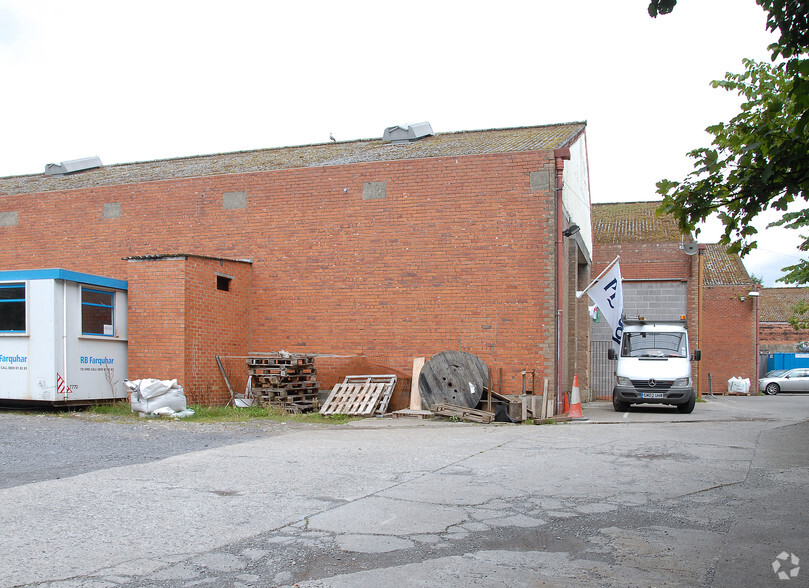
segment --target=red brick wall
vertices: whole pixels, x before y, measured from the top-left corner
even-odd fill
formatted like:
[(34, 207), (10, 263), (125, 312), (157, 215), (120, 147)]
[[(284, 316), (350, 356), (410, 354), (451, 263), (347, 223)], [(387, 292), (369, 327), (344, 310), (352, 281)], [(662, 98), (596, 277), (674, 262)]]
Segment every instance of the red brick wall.
[(750, 378), (754, 394), (757, 377), (757, 359), (755, 355), (755, 317), (754, 300), (746, 295), (750, 290), (750, 285), (740, 286), (703, 286), (702, 357), (699, 387), (704, 394), (708, 392), (708, 373), (712, 376), (713, 393), (727, 392), (727, 381), (732, 377)]
[[(553, 152), (524, 153), (384, 162), (175, 180), (1, 198), (0, 210), (18, 211), (18, 226), (0, 228), (0, 266), (7, 269), (53, 266), (129, 280), (135, 320), (144, 321), (143, 331), (159, 335), (159, 340), (132, 338), (130, 353), (132, 378), (141, 373), (145, 357), (156, 344), (159, 357), (186, 380), (191, 376), (175, 356), (178, 333), (170, 315), (183, 312), (181, 301), (173, 300), (147, 318), (137, 288), (155, 288), (160, 279), (132, 270), (139, 265), (121, 258), (153, 254), (178, 253), (253, 260), (249, 349), (366, 355), (409, 372), (413, 358), (459, 348), (479, 355), (496, 374), (503, 368), (505, 393), (520, 391), (520, 369), (535, 369), (543, 377), (555, 378), (555, 276), (554, 199), (549, 190), (530, 191), (529, 172), (554, 169)], [(222, 193), (241, 190), (247, 194), (247, 208), (223, 210)], [(363, 200), (363, 182), (386, 182), (386, 198)], [(104, 203), (121, 203), (121, 218), (101, 219)], [(176, 294), (178, 286), (167, 282), (163, 286)]]
[(663, 243), (630, 242), (623, 244), (596, 244), (593, 265), (591, 272), (594, 278), (619, 254), (622, 279), (627, 280), (688, 280), (688, 316), (689, 339), (692, 347), (696, 346), (699, 336), (697, 320), (697, 278), (698, 256), (687, 256), (677, 242)]
[[(685, 254), (679, 242), (646, 243), (642, 242), (629, 242), (620, 244), (596, 244), (593, 265), (591, 272), (594, 278), (619, 254), (621, 258), (620, 262), (622, 278), (626, 280), (687, 280), (687, 316), (690, 344), (693, 349), (705, 347), (699, 332), (698, 309), (699, 255), (690, 256)], [(701, 363), (692, 362), (692, 373), (695, 387), (699, 393), (707, 392), (708, 373), (715, 371), (725, 373), (715, 363), (717, 355), (703, 351)], [(753, 352), (749, 357), (752, 366)], [(709, 312), (703, 309), (703, 317)], [(703, 325), (703, 331), (707, 328)]]
[(565, 286), (564, 315), (566, 324), (563, 330), (563, 357), (564, 361), (563, 392), (570, 394), (574, 381), (574, 376), (578, 376), (581, 400), (585, 401), (589, 400), (589, 371), (590, 319), (588, 309), (588, 296), (576, 300), (576, 292), (584, 289), (588, 284), (589, 273), (587, 264), (579, 265), (581, 261), (577, 246), (571, 238), (564, 239)]
[[(581, 400), (585, 402), (595, 399), (595, 395), (592, 391), (590, 379), (591, 367), (590, 351), (591, 335), (589, 308), (590, 298), (584, 294), (580, 299), (571, 301), (576, 311), (576, 322), (575, 326), (576, 336), (575, 364), (573, 366), (573, 373), (578, 376), (580, 388)], [(590, 283), (590, 266), (580, 260), (576, 269), (578, 275), (575, 290), (582, 291)]]
[(622, 278), (626, 280), (637, 279), (658, 279), (685, 278), (690, 277), (692, 262), (697, 256), (689, 256), (685, 254), (678, 243), (657, 243), (630, 242), (622, 244), (596, 244), (592, 272), (594, 278), (619, 254)]
[[(214, 356), (246, 356), (249, 350), (251, 286), (251, 264), (222, 260), (181, 256), (183, 257), (132, 260), (128, 269), (129, 301), (129, 379), (155, 378), (179, 380), (190, 403), (223, 404), (231, 397)], [(217, 274), (231, 277), (228, 292), (217, 289)], [(238, 393), (244, 389), (244, 380), (238, 380)]]
[(129, 364), (128, 373), (132, 381), (147, 378), (166, 379), (176, 379), (183, 387), (186, 381), (185, 342), (186, 299), (185, 295), (184, 258), (154, 262), (139, 262), (128, 264), (128, 326), (129, 330), (128, 347)]
[[(752, 284), (737, 286), (703, 286), (702, 291), (702, 309), (701, 334), (698, 308), (699, 304), (699, 255), (688, 256), (680, 248), (680, 243), (634, 243), (602, 245), (596, 246), (593, 274), (597, 275), (619, 253), (623, 279), (656, 279), (667, 278), (688, 279), (688, 317), (689, 337), (692, 349), (701, 348), (702, 362), (692, 364), (695, 388), (702, 394), (709, 391), (708, 374), (712, 376), (713, 392), (727, 392), (727, 379), (735, 376), (756, 379), (755, 334), (755, 312), (753, 300), (745, 295), (750, 291)], [(745, 301), (740, 300), (740, 296), (745, 296)]]
[[(245, 356), (249, 354), (250, 328), (250, 307), (252, 299), (252, 285), (251, 264), (212, 259), (189, 257), (185, 265), (185, 290), (186, 326), (185, 353), (186, 363), (185, 388), (191, 391), (195, 402), (207, 404), (225, 404), (231, 397), (215, 359), (215, 355), (226, 356)], [(231, 277), (228, 291), (218, 290), (216, 280), (217, 275)], [(243, 392), (245, 381), (230, 374), (235, 392)], [(245, 365), (244, 359), (236, 362)]]
[(796, 330), (790, 323), (760, 323), (760, 349), (762, 353), (798, 353), (796, 345), (800, 342), (809, 340), (809, 333), (805, 330)]

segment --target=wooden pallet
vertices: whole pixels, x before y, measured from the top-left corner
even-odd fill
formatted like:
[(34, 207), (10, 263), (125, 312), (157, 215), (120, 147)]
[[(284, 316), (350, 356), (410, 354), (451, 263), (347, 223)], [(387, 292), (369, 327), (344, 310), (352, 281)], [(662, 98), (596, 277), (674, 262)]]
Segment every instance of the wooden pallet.
[(285, 366), (312, 366), (314, 363), (314, 356), (304, 355), (300, 355), (290, 354), (289, 356), (278, 354), (274, 355), (247, 359), (248, 366), (253, 367), (268, 366), (272, 367)]
[(424, 419), (428, 419), (432, 417), (434, 413), (432, 411), (416, 409), (401, 409), (403, 410), (396, 411), (392, 413), (393, 418), (407, 418)]
[(253, 385), (257, 387), (269, 387), (298, 388), (317, 387), (318, 385), (315, 375), (298, 378), (290, 378), (274, 376), (253, 376), (252, 381)]
[(254, 388), (280, 389), (297, 390), (319, 389), (319, 385), (317, 381), (299, 382), (263, 382), (254, 378), (252, 382)]
[(397, 380), (395, 375), (372, 375), (368, 376), (346, 376), (343, 383), (335, 385), (329, 396), (320, 409), (320, 413), (324, 415), (335, 414), (344, 414), (356, 416), (369, 416), (375, 413), (384, 414), (387, 410), (388, 404)]
[(480, 410), (444, 403), (437, 403), (433, 409), (433, 413), (437, 415), (459, 418), (457, 419), (481, 423), (490, 423), (495, 419), (495, 414), (491, 412)]
[(311, 395), (294, 395), (280, 396), (258, 395), (255, 396), (259, 406), (269, 406), (281, 409), (287, 412), (296, 413), (318, 410), (319, 404), (318, 396), (315, 393)]
[(301, 414), (309, 411), (313, 408), (312, 404), (308, 403), (286, 402), (288, 403), (276, 403), (274, 402), (269, 405), (279, 408), (283, 410), (289, 414)]
[(282, 388), (270, 388), (252, 387), (250, 389), (252, 396), (260, 398), (276, 398), (299, 397), (313, 398), (317, 396), (319, 391), (318, 389), (297, 390)]
[(313, 375), (317, 373), (317, 371), (314, 367), (306, 366), (305, 367), (281, 365), (282, 366), (271, 366), (263, 365), (261, 366), (250, 366), (249, 371), (255, 375), (270, 376), (278, 376), (285, 377), (307, 375)]
[(317, 371), (314, 366), (314, 355), (278, 353), (259, 357), (252, 357), (247, 359), (249, 383), (250, 390), (260, 405), (271, 405), (297, 412), (306, 409), (316, 409), (318, 405), (318, 394), (320, 386), (317, 380)]

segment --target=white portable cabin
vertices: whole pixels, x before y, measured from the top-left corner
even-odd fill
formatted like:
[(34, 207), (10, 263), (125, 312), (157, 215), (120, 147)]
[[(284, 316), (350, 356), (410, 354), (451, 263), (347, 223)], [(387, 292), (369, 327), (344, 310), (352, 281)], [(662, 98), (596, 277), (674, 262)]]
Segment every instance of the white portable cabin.
[(127, 398), (123, 382), (127, 377), (127, 282), (121, 280), (59, 269), (39, 269), (16, 271), (0, 271), (0, 404), (26, 404), (73, 405)]

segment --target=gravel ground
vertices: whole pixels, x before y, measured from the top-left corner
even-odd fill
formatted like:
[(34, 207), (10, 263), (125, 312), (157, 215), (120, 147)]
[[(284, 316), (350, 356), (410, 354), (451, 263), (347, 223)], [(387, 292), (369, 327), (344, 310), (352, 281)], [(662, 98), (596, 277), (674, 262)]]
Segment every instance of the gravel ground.
[(71, 476), (102, 469), (148, 462), (200, 450), (224, 446), (280, 434), (295, 428), (330, 425), (313, 425), (265, 420), (257, 420), (246, 423), (206, 423), (151, 419), (125, 420), (80, 411), (63, 413), (47, 412), (39, 414), (0, 409), (0, 489)]

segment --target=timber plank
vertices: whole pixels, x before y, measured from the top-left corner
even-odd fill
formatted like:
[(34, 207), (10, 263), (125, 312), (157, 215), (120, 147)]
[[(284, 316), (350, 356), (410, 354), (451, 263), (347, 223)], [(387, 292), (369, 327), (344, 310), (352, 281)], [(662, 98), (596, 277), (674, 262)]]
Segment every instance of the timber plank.
[(439, 403), (434, 406), (433, 412), (438, 415), (451, 417), (455, 417), (459, 419), (486, 424), (492, 422), (495, 417), (494, 413), (462, 406), (448, 404), (446, 403)]

